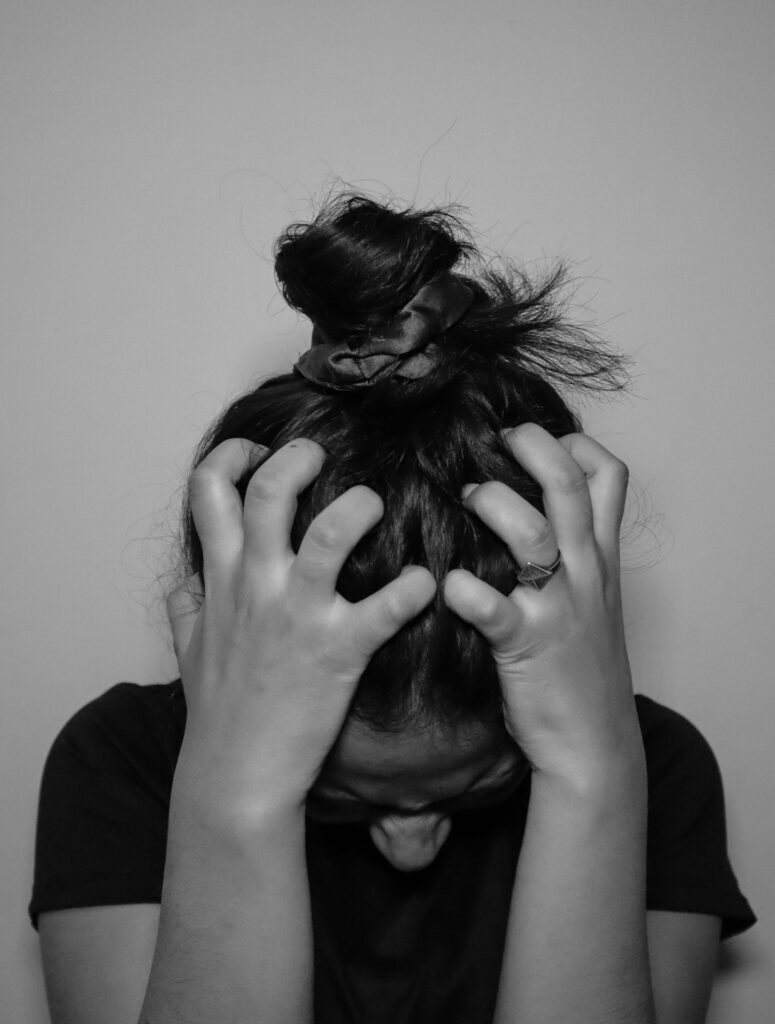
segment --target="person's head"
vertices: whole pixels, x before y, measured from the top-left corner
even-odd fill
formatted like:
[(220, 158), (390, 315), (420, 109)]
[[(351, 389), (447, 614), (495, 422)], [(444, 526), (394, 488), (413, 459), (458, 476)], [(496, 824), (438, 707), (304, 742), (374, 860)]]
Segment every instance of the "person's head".
[[(298, 373), (277, 375), (234, 402), (201, 442), (196, 462), (227, 438), (244, 437), (274, 449), (296, 437), (313, 438), (329, 453), (320, 475), (300, 497), (291, 539), (295, 550), (313, 518), (337, 496), (358, 483), (378, 492), (386, 508), (379, 524), (355, 546), (339, 577), (338, 590), (354, 602), (378, 590), (410, 563), (426, 566), (440, 583), (451, 569), (464, 567), (505, 594), (515, 588), (518, 567), (503, 542), (462, 506), (463, 484), (500, 479), (540, 508), (540, 489), (512, 458), (500, 432), (529, 420), (558, 436), (580, 429), (578, 421), (559, 391), (563, 386), (612, 391), (623, 384), (622, 359), (565, 319), (560, 268), (536, 282), (505, 264), (499, 271), (483, 266), (470, 237), (457, 217), (447, 210), (402, 210), (347, 194), (329, 203), (311, 223), (293, 225), (276, 241), (276, 276), (287, 302), (310, 319), (321, 337), (346, 343), (352, 351), (380, 333), (426, 284), (450, 272), (468, 295), (463, 314), (434, 339), (431, 370), (415, 380), (389, 372), (365, 387), (335, 391)], [(468, 790), (495, 795), (524, 768), (503, 727), (498, 679), (489, 646), (475, 629), (448, 610), (439, 591), (431, 604), (376, 653), (361, 679), (347, 724), (321, 777), (319, 799), (353, 796), (383, 812), (371, 829), (376, 843), (397, 867), (421, 867), (445, 839), (446, 811)], [(189, 512), (185, 519), (186, 570), (202, 574), (201, 547)]]

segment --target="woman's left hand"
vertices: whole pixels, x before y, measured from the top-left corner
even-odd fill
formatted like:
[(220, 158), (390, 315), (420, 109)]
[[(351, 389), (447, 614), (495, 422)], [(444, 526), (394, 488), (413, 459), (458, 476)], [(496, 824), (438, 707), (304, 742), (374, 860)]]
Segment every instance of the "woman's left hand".
[(515, 458), (543, 489), (545, 516), (502, 482), (490, 481), (465, 488), (465, 505), (504, 541), (522, 569), (528, 562), (550, 567), (561, 553), (561, 566), (539, 591), (522, 583), (506, 596), (465, 570), (454, 570), (445, 579), (444, 594), (447, 606), (479, 630), (491, 645), (501, 683), (506, 727), (535, 770), (573, 780), (598, 779), (614, 761), (643, 757), (623, 628), (620, 585), (619, 536), (629, 475), (624, 464), (591, 438), (578, 433), (556, 439), (537, 424), (527, 423), (503, 433)]

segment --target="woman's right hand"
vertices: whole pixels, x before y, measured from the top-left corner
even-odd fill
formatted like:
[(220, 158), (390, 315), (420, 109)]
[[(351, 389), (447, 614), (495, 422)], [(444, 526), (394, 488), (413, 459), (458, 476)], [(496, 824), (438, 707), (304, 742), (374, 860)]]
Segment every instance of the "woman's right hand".
[(323, 465), (326, 453), (315, 441), (296, 439), (277, 450), (253, 473), (242, 505), (235, 483), (264, 457), (267, 450), (241, 438), (220, 443), (193, 472), (188, 486), (192, 513), (203, 551), (204, 595), (191, 579), (169, 596), (168, 610), (187, 706), (187, 724), (175, 781), (182, 772), (200, 799), (266, 808), (302, 804), (344, 722), (360, 677), (374, 652), (431, 601), (437, 586), (429, 570), (414, 566), (371, 596), (352, 604), (335, 591), (339, 572), (356, 543), (380, 520), (384, 507), (376, 492), (359, 485), (341, 495), (313, 520), (295, 555), (289, 539), (299, 493), (312, 483)]

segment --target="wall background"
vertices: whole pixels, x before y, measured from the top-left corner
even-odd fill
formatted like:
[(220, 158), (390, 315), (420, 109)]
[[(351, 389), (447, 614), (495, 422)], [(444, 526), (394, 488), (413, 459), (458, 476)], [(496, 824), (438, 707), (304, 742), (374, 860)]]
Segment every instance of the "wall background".
[(286, 369), (306, 345), (306, 331), (276, 298), (268, 255), (272, 238), (288, 220), (309, 213), (309, 199), (330, 176), (423, 203), (451, 199), (464, 203), (488, 244), (529, 261), (566, 254), (576, 262), (584, 299), (605, 333), (638, 358), (633, 396), (587, 414), (587, 428), (628, 461), (652, 519), (630, 539), (627, 608), (637, 687), (692, 717), (712, 742), (726, 778), (732, 862), (761, 920), (755, 930), (726, 947), (710, 1018), (713, 1024), (761, 1024), (772, 1019), (775, 891), (769, 869), (775, 841), (771, 731), (773, 710), (771, 395), (775, 378), (771, 307), (774, 275), (772, 66), (775, 8), (765, 0), (557, 0), (553, 3), (445, 0), (318, 0), (116, 2), (112, 0), (5, 0), (0, 58), (3, 182), (0, 214), (2, 305), (2, 634), (3, 666), (1, 950), (3, 1018), (22, 1024), (47, 1022), (35, 934), (27, 921), (37, 787), (43, 759), (56, 732), (75, 709), (119, 679), (158, 681), (174, 671), (158, 599), (178, 490), (192, 447), (222, 404), (259, 375)]

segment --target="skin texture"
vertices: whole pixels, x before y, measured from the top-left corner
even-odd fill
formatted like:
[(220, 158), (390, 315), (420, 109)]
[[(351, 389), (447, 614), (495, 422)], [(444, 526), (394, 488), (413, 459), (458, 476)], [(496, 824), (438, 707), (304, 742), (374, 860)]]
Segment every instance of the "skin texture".
[(263, 794), (269, 804), (302, 803), (343, 725), (357, 683), (375, 650), (431, 601), (437, 585), (427, 569), (408, 567), (398, 578), (356, 605), (346, 601), (334, 590), (337, 576), (352, 547), (382, 517), (382, 500), (365, 486), (354, 487), (338, 498), (313, 521), (295, 555), (289, 541), (297, 496), (319, 473), (325, 454), (318, 444), (302, 439), (286, 444), (260, 467), (248, 485), (243, 508), (234, 484), (264, 449), (237, 439), (219, 445), (193, 472), (189, 487), (192, 510), (204, 552), (205, 600), (187, 584), (175, 591), (167, 603), (189, 712), (182, 754), (183, 765), (205, 785), (220, 777), (235, 796), (240, 782), (245, 800)]
[[(464, 502), (507, 543), (518, 563), (551, 564), (561, 550), (563, 566), (540, 592), (521, 586), (507, 596), (460, 569), (441, 582), (446, 603), (488, 639), (497, 666), (504, 706), (503, 727), (465, 735), (407, 734), (386, 740), (345, 719), (355, 686), (374, 651), (431, 601), (437, 584), (424, 568), (410, 569), (366, 600), (352, 605), (335, 592), (339, 571), (356, 542), (383, 514), (379, 497), (364, 486), (351, 489), (315, 518), (295, 555), (288, 541), (298, 495), (318, 473), (325, 453), (314, 442), (299, 440), (280, 448), (252, 475), (243, 507), (234, 484), (262, 453), (246, 441), (225, 441), (206, 457), (191, 479), (191, 506), (204, 553), (205, 597), (190, 583), (171, 596), (169, 612), (188, 709), (187, 727), (173, 783), (164, 888), (142, 1018), (147, 1024), (213, 1024), (218, 1021), (307, 1024), (312, 1021), (312, 936), (304, 847), (305, 802), (360, 800), (377, 847), (400, 870), (414, 870), (433, 859), (446, 837), (450, 803), (501, 777), (517, 785), (527, 759), (532, 776), (530, 806), (512, 899), (496, 1017), (497, 1024), (587, 1024), (591, 1020), (633, 1024), (698, 1024), (704, 1018), (718, 939), (718, 921), (698, 915), (651, 915), (648, 927), (644, 901), (646, 824), (645, 764), (622, 628), (618, 536), (626, 489), (626, 468), (608, 452), (583, 434), (556, 439), (533, 423), (506, 433), (513, 454), (543, 488), (546, 517), (498, 482), (471, 482)], [(83, 1015), (67, 1017), (73, 1006), (61, 960), (50, 972), (55, 999), (54, 1024), (74, 1020), (116, 1024), (119, 1008), (92, 1000)], [(43, 957), (52, 966), (74, 932), (53, 913), (40, 929), (51, 940)], [(101, 924), (118, 932), (133, 908), (112, 908)], [(77, 941), (69, 943), (71, 961), (84, 953)]]
[(491, 644), (501, 684), (506, 727), (536, 771), (575, 780), (600, 771), (609, 757), (628, 747), (637, 754), (640, 743), (622, 620), (619, 554), (619, 533), (626, 495), (628, 474), (626, 467), (593, 439), (576, 433), (557, 440), (536, 424), (526, 424), (505, 433), (516, 459), (542, 485), (546, 518), (510, 489), (497, 482), (488, 482), (467, 491), (466, 504), (505, 541), (518, 563), (552, 564), (560, 551), (563, 566), (541, 591), (521, 586), (505, 596), (462, 569), (449, 574), (443, 590), (448, 606), (476, 626)]

